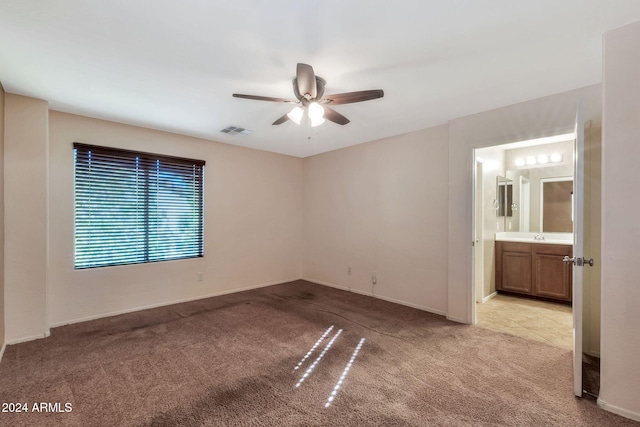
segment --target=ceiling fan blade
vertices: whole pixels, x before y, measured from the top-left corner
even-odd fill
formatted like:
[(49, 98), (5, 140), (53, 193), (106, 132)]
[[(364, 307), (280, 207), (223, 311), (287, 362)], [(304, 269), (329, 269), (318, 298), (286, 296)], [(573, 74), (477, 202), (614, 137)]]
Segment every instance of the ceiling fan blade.
[(329, 107), (325, 105), (324, 107), (323, 105), (324, 111), (324, 118), (328, 120), (341, 125), (345, 125), (349, 123), (351, 121), (350, 120), (341, 114)]
[(272, 123), (272, 125), (279, 125), (289, 120), (288, 113), (282, 116)]
[(338, 105), (365, 101), (380, 98), (384, 96), (383, 90), (366, 90), (364, 91), (360, 91), (345, 93), (330, 95), (325, 96), (322, 101), (333, 105)]
[(255, 100), (265, 101), (276, 102), (293, 103), (297, 103), (297, 101), (288, 99), (271, 97), (261, 96), (252, 95), (238, 94), (234, 93), (232, 97), (241, 98)]
[(311, 97), (308, 99), (314, 99), (317, 95), (316, 78), (313, 69), (310, 65), (306, 64), (298, 63), (297, 68), (296, 76), (299, 94), (304, 97), (307, 93)]

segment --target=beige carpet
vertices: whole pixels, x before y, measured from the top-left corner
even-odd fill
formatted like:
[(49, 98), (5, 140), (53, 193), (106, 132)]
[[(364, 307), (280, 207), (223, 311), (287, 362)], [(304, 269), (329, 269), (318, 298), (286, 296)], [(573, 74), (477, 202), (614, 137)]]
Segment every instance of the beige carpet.
[[(0, 413), (0, 426), (223, 426), (350, 425), (479, 426), (590, 426), (639, 425), (633, 422), (598, 409), (593, 401), (572, 396), (571, 352), (558, 347), (473, 326), (460, 325), (428, 313), (387, 302), (302, 281), (57, 328), (50, 338), (7, 347), (0, 369), (0, 402), (28, 403), (27, 413)], [(32, 412), (33, 403), (50, 403), (49, 409), (70, 408), (70, 412)]]
[(502, 332), (547, 343), (570, 350), (573, 348), (573, 322), (572, 307), (566, 304), (539, 300), (512, 295), (499, 294), (482, 304), (476, 303), (478, 325), (495, 331)]

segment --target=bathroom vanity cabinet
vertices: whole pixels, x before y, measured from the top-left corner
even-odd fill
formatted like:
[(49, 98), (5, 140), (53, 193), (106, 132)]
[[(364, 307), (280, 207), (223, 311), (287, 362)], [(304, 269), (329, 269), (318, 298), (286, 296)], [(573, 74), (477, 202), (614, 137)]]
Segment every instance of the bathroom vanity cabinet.
[(572, 270), (570, 265), (563, 262), (565, 256), (572, 257), (572, 245), (535, 243), (495, 241), (495, 253), (496, 291), (504, 291), (562, 301), (570, 302), (572, 298)]

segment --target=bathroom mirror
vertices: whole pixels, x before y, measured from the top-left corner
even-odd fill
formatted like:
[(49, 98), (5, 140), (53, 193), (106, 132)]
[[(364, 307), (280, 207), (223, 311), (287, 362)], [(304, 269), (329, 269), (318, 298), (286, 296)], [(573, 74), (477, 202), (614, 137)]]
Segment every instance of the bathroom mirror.
[(511, 199), (512, 197), (512, 217), (505, 217), (505, 231), (534, 232), (573, 232), (572, 207), (573, 176), (554, 176), (553, 171), (542, 168), (526, 170), (507, 171), (505, 180), (512, 182)]
[(557, 178), (542, 178), (540, 181), (540, 230), (543, 232), (573, 232), (573, 177), (559, 177)]
[(497, 199), (497, 217), (509, 217), (513, 216), (513, 181), (505, 177), (497, 176), (497, 185), (496, 189)]

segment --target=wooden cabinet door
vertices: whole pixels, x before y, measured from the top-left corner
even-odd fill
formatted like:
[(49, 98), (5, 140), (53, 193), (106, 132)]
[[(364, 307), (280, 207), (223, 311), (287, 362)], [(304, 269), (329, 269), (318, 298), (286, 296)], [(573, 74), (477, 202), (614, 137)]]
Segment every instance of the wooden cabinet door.
[(531, 244), (526, 243), (506, 242), (496, 241), (496, 289), (506, 291), (528, 294), (532, 294), (532, 269)]
[(571, 267), (562, 261), (564, 256), (572, 257), (572, 246), (564, 245), (555, 245), (533, 244), (533, 295), (567, 301), (571, 301), (572, 297), (572, 275)]

